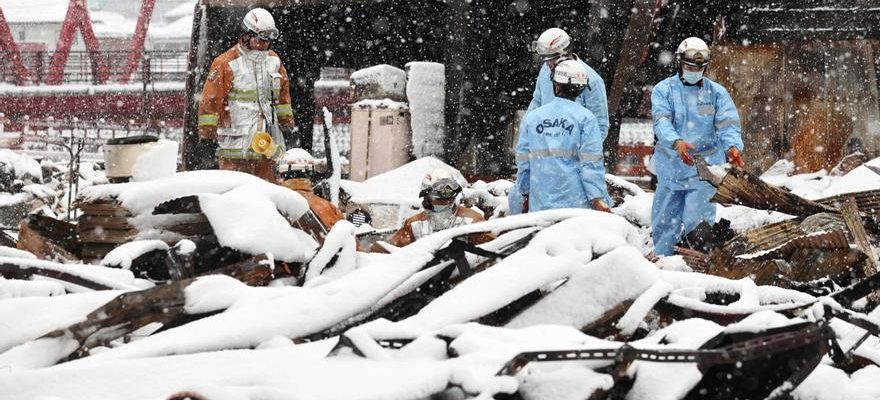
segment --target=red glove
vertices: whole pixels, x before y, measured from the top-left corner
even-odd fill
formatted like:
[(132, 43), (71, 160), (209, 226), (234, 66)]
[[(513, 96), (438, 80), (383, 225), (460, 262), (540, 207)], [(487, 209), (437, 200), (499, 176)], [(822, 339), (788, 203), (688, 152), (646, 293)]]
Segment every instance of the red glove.
[(608, 206), (604, 201), (604, 200), (600, 198), (597, 198), (592, 200), (592, 205), (594, 210), (610, 213), (612, 212), (610, 208)]
[(733, 166), (741, 169), (745, 167), (744, 158), (743, 160), (742, 153), (735, 147), (730, 147), (726, 153), (727, 159), (730, 163)]
[(523, 195), (522, 198), (522, 213), (526, 213), (528, 212), (529, 204), (529, 199), (528, 195)]
[(689, 153), (689, 151), (695, 150), (695, 146), (683, 140), (680, 139), (674, 142), (674, 148), (678, 153), (682, 161), (687, 165), (693, 165), (694, 161), (693, 157)]

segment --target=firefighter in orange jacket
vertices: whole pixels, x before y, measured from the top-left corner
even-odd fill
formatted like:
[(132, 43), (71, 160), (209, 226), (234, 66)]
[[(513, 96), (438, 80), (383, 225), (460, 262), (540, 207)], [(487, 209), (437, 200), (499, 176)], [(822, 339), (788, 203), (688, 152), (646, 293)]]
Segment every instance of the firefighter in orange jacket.
[(254, 8), (245, 15), (242, 25), (243, 32), (235, 46), (214, 59), (203, 88), (199, 108), (199, 143), (196, 148), (196, 156), (205, 161), (217, 158), (219, 169), (234, 170), (250, 173), (275, 183), (275, 161), (251, 150), (251, 138), (258, 131), (270, 132), (274, 129), (278, 129), (287, 142), (294, 133), (294, 123), (287, 72), (277, 54), (269, 49), (271, 41), (280, 36), (271, 13), (261, 8)]
[[(485, 221), (483, 216), (476, 212), (458, 203), (457, 199), (462, 190), (461, 186), (446, 169), (435, 169), (426, 175), (422, 182), (420, 197), (422, 197), (424, 210), (406, 220), (403, 225), (387, 242), (398, 247), (405, 246), (423, 237), (438, 231), (477, 222)], [(475, 245), (485, 243), (495, 239), (495, 235), (490, 232), (475, 232), (467, 236), (467, 241)], [(383, 251), (377, 246), (373, 246), (374, 251)]]

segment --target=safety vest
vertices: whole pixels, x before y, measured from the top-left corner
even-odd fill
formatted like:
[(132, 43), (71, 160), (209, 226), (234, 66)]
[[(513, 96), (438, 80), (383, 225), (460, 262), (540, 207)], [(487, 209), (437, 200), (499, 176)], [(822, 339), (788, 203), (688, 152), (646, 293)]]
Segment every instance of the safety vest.
[(265, 130), (266, 124), (277, 118), (276, 123), (285, 126), (293, 126), (293, 117), (287, 73), (276, 53), (270, 50), (267, 56), (257, 61), (249, 59), (238, 45), (214, 59), (203, 88), (199, 110), (199, 135), (204, 138), (211, 138), (216, 135), (239, 137), (250, 135), (258, 130)]

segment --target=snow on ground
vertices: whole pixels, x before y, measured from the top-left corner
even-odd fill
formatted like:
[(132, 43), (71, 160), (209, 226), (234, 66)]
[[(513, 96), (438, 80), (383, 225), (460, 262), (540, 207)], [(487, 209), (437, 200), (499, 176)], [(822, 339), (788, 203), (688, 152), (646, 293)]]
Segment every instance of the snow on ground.
[[(506, 217), (439, 232), (389, 254), (366, 254), (353, 252), (353, 225), (338, 223), (316, 257), (317, 244), (287, 223), (305, 213), (307, 205), (299, 195), (245, 174), (201, 170), (125, 184), (90, 186), (82, 190), (83, 200), (115, 199), (137, 215), (149, 215), (157, 203), (194, 194), (222, 243), (256, 254), (267, 252), (279, 260), (311, 262), (306, 287), (286, 286), (281, 282), (265, 287), (249, 287), (227, 276), (202, 276), (185, 290), (188, 314), (215, 313), (202, 319), (147, 336), (133, 335), (130, 342), (113, 342), (82, 359), (54, 365), (70, 352), (71, 338), (33, 340), (81, 321), (87, 314), (123, 291), (149, 287), (123, 269), (51, 263), (33, 259), (33, 255), (0, 248), (0, 262), (54, 268), (102, 282), (119, 290), (93, 292), (52, 281), (0, 280), (0, 398), (5, 399), (155, 399), (188, 390), (215, 399), (398, 399), (424, 398), (453, 386), (463, 397), (490, 398), (493, 394), (519, 391), (526, 399), (580, 399), (613, 385), (612, 376), (594, 371), (609, 361), (531, 363), (515, 377), (495, 376), (505, 363), (521, 351), (618, 348), (622, 343), (591, 337), (578, 330), (621, 301), (635, 301), (617, 325), (628, 334), (641, 326), (653, 304), (668, 294), (667, 302), (692, 310), (753, 315), (726, 327), (696, 317), (676, 322), (630, 344), (638, 348), (696, 349), (720, 332), (749, 332), (796, 323), (772, 310), (817, 301), (812, 295), (770, 286), (758, 286), (750, 279), (732, 280), (686, 271), (676, 259), (663, 260), (662, 269), (647, 261), (642, 231), (629, 222), (649, 227), (651, 194), (633, 187), (614, 215), (585, 210), (557, 210)], [(538, 231), (525, 247), (451, 288), (412, 316), (399, 322), (364, 319), (450, 265), (449, 261), (421, 270), (452, 238), (487, 229), (500, 237), (480, 247), (497, 252), (529, 233)], [(341, 181), (354, 202), (417, 205), (420, 180), (430, 169), (447, 166), (434, 158), (423, 158), (364, 182)], [(827, 364), (820, 365), (794, 393), (797, 399), (864, 399), (880, 397), (880, 367), (869, 366), (849, 375)], [(625, 372), (635, 380), (627, 399), (679, 399), (702, 378), (695, 364), (636, 362)], [(859, 169), (843, 177), (787, 175), (784, 164), (762, 178), (794, 188), (813, 198), (837, 191), (880, 187)], [(505, 327), (490, 327), (471, 322), (536, 291), (542, 294), (537, 304), (514, 317)], [(787, 216), (729, 206), (718, 212), (742, 230)], [(124, 266), (144, 251), (168, 248), (166, 243), (143, 241), (124, 245), (105, 258), (105, 264)], [(357, 323), (343, 335), (363, 356), (338, 348), (337, 338), (296, 345), (291, 339)], [(471, 197), (500, 204), (508, 182), (474, 184)], [(738, 300), (725, 306), (706, 303), (708, 293), (738, 294)], [(376, 339), (413, 339), (410, 344), (396, 351), (380, 347)], [(858, 350), (866, 357), (880, 356), (880, 341), (872, 338)], [(841, 339), (845, 346), (856, 342), (859, 332), (851, 332)], [(472, 264), (483, 258), (467, 255)], [(853, 329), (836, 322), (838, 330)]]

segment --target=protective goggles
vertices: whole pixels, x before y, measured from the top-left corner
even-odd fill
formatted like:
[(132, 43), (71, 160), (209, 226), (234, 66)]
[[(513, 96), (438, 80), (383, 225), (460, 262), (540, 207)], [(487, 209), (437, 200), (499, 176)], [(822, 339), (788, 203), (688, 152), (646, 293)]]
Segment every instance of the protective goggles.
[(456, 182), (448, 180), (443, 180), (433, 183), (429, 192), (431, 197), (442, 199), (450, 199), (455, 197), (461, 190), (460, 185)]
[(279, 32), (276, 30), (265, 30), (267, 31), (255, 32), (250, 32), (251, 35), (265, 41), (273, 41), (279, 37)]

